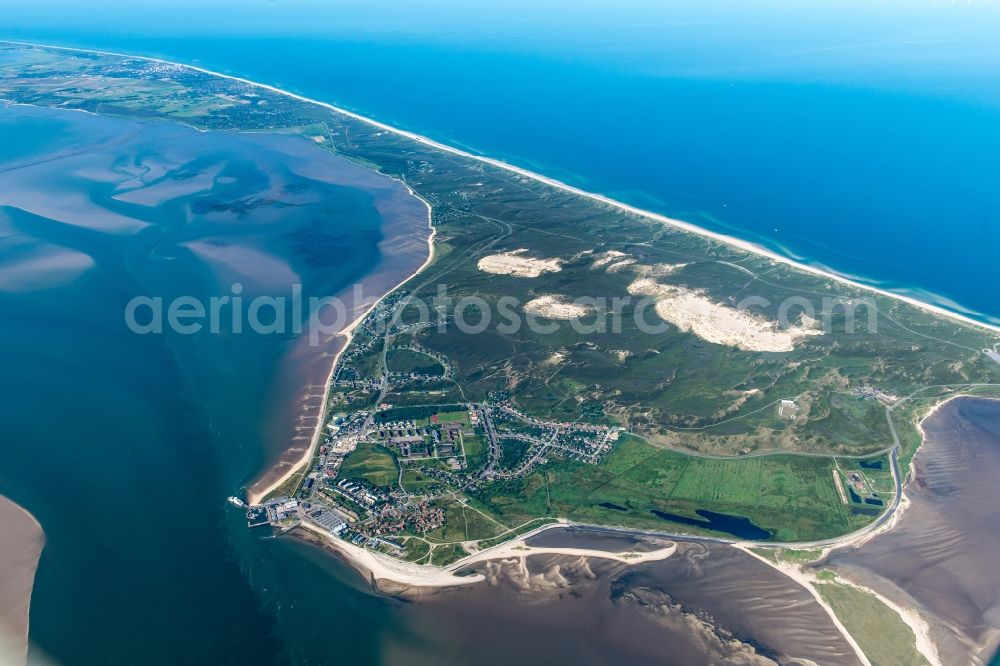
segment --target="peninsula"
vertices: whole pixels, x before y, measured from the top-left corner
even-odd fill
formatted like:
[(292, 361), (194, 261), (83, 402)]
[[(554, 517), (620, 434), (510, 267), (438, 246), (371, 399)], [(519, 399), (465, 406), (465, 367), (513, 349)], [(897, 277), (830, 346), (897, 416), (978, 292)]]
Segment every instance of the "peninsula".
[(910, 461), (921, 442), (918, 421), (932, 406), (956, 394), (996, 395), (1000, 384), (999, 330), (964, 316), (807, 267), (755, 247), (491, 159), (474, 156), (340, 109), (266, 86), (188, 66), (129, 56), (10, 44), (0, 48), (0, 99), (18, 103), (181, 122), (205, 130), (298, 133), (325, 149), (400, 181), (429, 206), (433, 248), (421, 270), (375, 303), (345, 331), (347, 343), (335, 358), (318, 427), (296, 462), (250, 486), (248, 523), (315, 532), (357, 561), (360, 552), (407, 563), (406, 572), (426, 571), (428, 584), (453, 584), (457, 572), (498, 546), (549, 524), (568, 522), (736, 542), (828, 545), (883, 525), (897, 504)]

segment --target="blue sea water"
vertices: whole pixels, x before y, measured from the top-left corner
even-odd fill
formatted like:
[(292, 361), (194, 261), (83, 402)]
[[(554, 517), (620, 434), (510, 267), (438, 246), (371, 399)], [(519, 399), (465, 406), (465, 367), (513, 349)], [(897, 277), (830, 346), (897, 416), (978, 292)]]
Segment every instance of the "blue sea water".
[(12, 0), (0, 8), (0, 37), (155, 55), (251, 78), (347, 107), (392, 124), (763, 245), (798, 259), (993, 321), (1000, 321), (1000, 304), (993, 291), (1000, 275), (996, 254), (1000, 216), (1000, 85), (999, 7), (990, 3), (883, 2), (651, 2), (490, 2), (470, 4), (439, 0), (427, 3), (293, 0), (126, 3), (116, 0), (83, 10), (63, 0)]
[[(995, 46), (1000, 9), (987, 5), (924, 3), (728, 3), (623, 2), (608, 10), (595, 3), (478, 2), (473, 10), (452, 0), (425, 3), (297, 0), (110, 2), (84, 6), (64, 1), (8, 0), (0, 5), (0, 37), (160, 56), (270, 83), (594, 190), (746, 239), (882, 286), (944, 302), (987, 319), (1000, 320), (997, 253), (1000, 181), (1000, 47)], [(267, 357), (246, 351), (253, 372), (235, 373), (215, 348), (167, 348), (147, 339), (109, 337), (100, 304), (120, 313), (116, 277), (132, 267), (108, 240), (99, 273), (86, 284), (88, 297), (53, 290), (51, 301), (5, 298), (3, 438), (0, 490), (33, 509), (50, 536), (33, 599), (33, 649), (72, 663), (133, 663), (156, 642), (145, 660), (154, 663), (325, 663), (335, 656), (360, 663), (377, 661), (391, 642), (430, 640), (394, 604), (364, 593), (344, 571), (301, 544), (252, 538), (219, 500), (252, 475), (265, 455), (245, 421), (270, 379)], [(68, 138), (50, 124), (26, 127), (4, 131), (3, 156), (12, 161)], [(77, 240), (100, 250), (96, 239), (77, 231)], [(87, 616), (96, 597), (102, 618)], [(19, 220), (44, 230), (44, 220)]]

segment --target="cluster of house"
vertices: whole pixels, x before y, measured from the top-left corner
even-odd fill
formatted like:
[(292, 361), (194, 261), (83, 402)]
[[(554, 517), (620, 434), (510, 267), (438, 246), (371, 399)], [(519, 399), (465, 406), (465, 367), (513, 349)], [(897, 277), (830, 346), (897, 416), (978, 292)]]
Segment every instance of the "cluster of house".
[(415, 506), (411, 512), (407, 515), (407, 522), (418, 532), (427, 532), (437, 528), (444, 524), (445, 520), (445, 513), (443, 509), (435, 507), (431, 507), (425, 502), (421, 502)]
[(354, 481), (343, 479), (336, 484), (336, 488), (343, 494), (347, 496), (354, 501), (362, 505), (370, 508), (383, 499), (369, 489)]
[(378, 439), (387, 446), (397, 449), (401, 458), (433, 456), (441, 457), (452, 457), (460, 454), (460, 434), (463, 427), (461, 423), (448, 423), (437, 425), (418, 426), (412, 421), (404, 421), (383, 424), (377, 433)]

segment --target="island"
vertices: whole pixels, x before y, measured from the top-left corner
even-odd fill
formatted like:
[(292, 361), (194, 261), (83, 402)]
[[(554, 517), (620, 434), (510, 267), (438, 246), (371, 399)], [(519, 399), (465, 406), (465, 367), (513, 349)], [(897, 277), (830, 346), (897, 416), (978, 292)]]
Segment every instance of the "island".
[(594, 194), (489, 158), (472, 155), (338, 108), (260, 84), (187, 66), (139, 57), (6, 43), (0, 46), (0, 100), (17, 103), (184, 124), (201, 130), (288, 133), (306, 137), (316, 146), (401, 182), (429, 208), (432, 233), (427, 261), (415, 274), (374, 302), (357, 320), (323, 335), (345, 338), (330, 367), (321, 417), (307, 445), (230, 500), (247, 511), (248, 525), (307, 534), (324, 541), (377, 580), (452, 586), (476, 578), (473, 566), (554, 525), (596, 526), (658, 536), (691, 536), (720, 543), (817, 548), (847, 543), (886, 526), (898, 504), (911, 461), (922, 441), (920, 422), (936, 406), (957, 395), (1000, 395), (1000, 331), (988, 324), (773, 255), (753, 245)]

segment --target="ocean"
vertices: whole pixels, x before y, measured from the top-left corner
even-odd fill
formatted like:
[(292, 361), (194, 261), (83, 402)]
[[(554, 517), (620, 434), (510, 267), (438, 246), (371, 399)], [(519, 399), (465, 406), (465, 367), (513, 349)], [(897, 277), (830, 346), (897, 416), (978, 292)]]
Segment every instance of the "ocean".
[[(485, 3), (473, 12), (454, 2), (325, 3), (313, 0), (113, 2), (80, 8), (76, 2), (11, 0), (0, 5), (0, 37), (164, 57), (283, 87), (449, 143), (760, 244), (803, 261), (997, 322), (999, 188), (1000, 50), (994, 44), (1000, 13), (995, 5), (811, 3), (808, 11), (788, 3), (616, 3), (614, 13), (591, 3)], [(1, 294), (0, 493), (31, 510), (48, 535), (31, 604), (32, 663), (270, 664), (373, 663), (406, 649), (439, 661), (457, 655), (490, 663), (490, 650), (502, 644), (526, 664), (533, 648), (549, 648), (546, 631), (536, 631), (518, 650), (496, 626), (517, 627), (508, 605), (478, 602), (487, 619), (473, 622), (465, 602), (428, 613), (372, 593), (348, 568), (308, 544), (246, 532), (241, 515), (223, 500), (265, 467), (272, 450), (266, 435), (287, 416), (266, 411), (296, 404), (282, 400), (315, 379), (278, 373), (286, 346), (251, 338), (233, 346), (197, 337), (166, 340), (123, 333), (120, 318), (125, 298), (141, 288), (213, 294), (227, 289), (234, 275), (202, 269), (174, 284), (167, 263), (192, 260), (167, 211), (154, 209), (149, 228), (112, 234), (54, 224), (59, 210), (4, 213), (3, 223), (29, 230), (38, 247), (24, 246), (13, 275), (24, 288)], [(269, 254), (276, 271), (291, 270), (315, 293), (331, 293), (377, 265), (381, 224), (358, 189), (316, 185), (345, 221), (339, 241), (356, 249), (351, 262), (304, 261), (292, 237), (311, 233), (308, 219), (292, 220), (290, 229), (219, 229), (217, 235)], [(121, 132), (116, 121), (90, 118), (85, 126), (48, 116), (0, 112), (0, 159), (9, 162)], [(244, 148), (210, 135), (198, 150), (225, 156), (244, 178), (250, 171)], [(66, 283), (32, 284), (29, 259), (37, 255), (58, 262)], [(597, 625), (582, 655), (615, 654)], [(453, 647), (465, 627), (492, 639)], [(73, 173), (53, 173), (46, 186), (71, 184)], [(117, 206), (93, 183), (92, 202)], [(167, 142), (161, 127), (135, 141)], [(174, 253), (149, 252), (171, 238)], [(561, 637), (575, 635), (572, 625), (558, 627)]]
[(38, 11), (36, 3), (14, 0), (0, 9), (0, 37), (159, 56), (273, 84), (478, 153), (500, 158), (576, 185), (750, 241), (799, 260), (994, 322), (1000, 321), (1000, 305), (993, 288), (1000, 276), (994, 252), (1000, 237), (999, 91), (1000, 51), (993, 38), (1000, 27), (1000, 7), (987, 3), (733, 3), (716, 0), (691, 6), (675, 2), (577, 3), (477, 3), (475, 10), (456, 2), (319, 3), (315, 1), (108, 3), (82, 11)]

